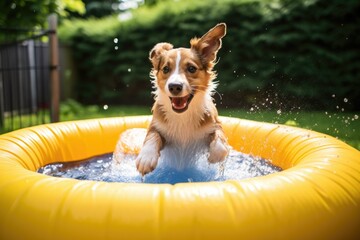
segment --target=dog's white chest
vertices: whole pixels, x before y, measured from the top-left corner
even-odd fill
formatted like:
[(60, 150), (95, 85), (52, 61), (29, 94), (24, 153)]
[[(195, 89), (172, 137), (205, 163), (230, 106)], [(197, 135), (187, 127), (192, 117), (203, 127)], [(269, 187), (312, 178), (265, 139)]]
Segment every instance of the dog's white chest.
[(187, 145), (199, 141), (201, 142), (206, 140), (210, 134), (215, 131), (214, 125), (212, 124), (201, 125), (201, 117), (189, 111), (188, 113), (180, 114), (173, 114), (167, 117), (166, 123), (161, 123), (157, 124), (157, 128), (158, 128), (161, 134), (165, 139), (167, 143), (178, 145)]
[(205, 126), (200, 126), (195, 121), (199, 122), (199, 119), (192, 119), (185, 115), (177, 117), (177, 119), (173, 119), (165, 124), (161, 124), (157, 126), (160, 133), (165, 139), (165, 143), (160, 155), (160, 161), (161, 163), (179, 170), (193, 166), (200, 157), (204, 155), (208, 151), (210, 134), (216, 130), (214, 128), (211, 123)]
[(195, 141), (185, 145), (181, 145), (169, 144), (165, 145), (163, 149), (160, 151), (160, 155), (159, 164), (160, 165), (176, 169), (177, 170), (181, 170), (192, 167), (202, 158), (205, 157), (207, 160), (208, 154), (208, 146), (202, 141)]

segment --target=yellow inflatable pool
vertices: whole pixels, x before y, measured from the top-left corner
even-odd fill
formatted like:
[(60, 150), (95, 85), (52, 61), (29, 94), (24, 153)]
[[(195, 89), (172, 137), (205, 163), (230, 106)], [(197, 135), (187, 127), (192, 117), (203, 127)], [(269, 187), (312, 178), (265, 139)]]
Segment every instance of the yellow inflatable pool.
[(275, 174), (238, 181), (212, 182), (203, 183), (159, 184), (109, 183), (50, 177), (34, 172), (40, 167), (49, 163), (83, 159), (113, 151), (120, 133), (127, 129), (137, 127), (147, 127), (150, 121), (150, 116), (77, 121), (43, 125), (15, 131), (0, 136), (0, 240), (21, 239), (74, 239), (78, 240), (105, 239), (294, 239), (360, 239), (360, 152), (333, 137), (303, 129), (231, 118), (222, 118), (224, 128), (231, 145), (237, 150), (270, 159), (285, 170)]

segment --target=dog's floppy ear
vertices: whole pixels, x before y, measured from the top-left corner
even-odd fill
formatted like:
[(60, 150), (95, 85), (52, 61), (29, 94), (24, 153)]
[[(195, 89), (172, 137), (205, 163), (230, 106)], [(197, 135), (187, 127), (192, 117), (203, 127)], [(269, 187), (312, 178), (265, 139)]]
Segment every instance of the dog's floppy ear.
[(191, 39), (190, 43), (191, 45), (191, 49), (192, 49), (197, 52), (200, 57), (202, 62), (205, 67), (212, 67), (212, 65), (216, 58), (216, 55), (218, 51), (221, 47), (222, 43), (221, 39), (226, 35), (226, 24), (224, 23), (220, 23), (215, 26), (215, 27), (211, 29), (199, 39), (195, 38)]
[(159, 68), (159, 64), (161, 59), (161, 54), (167, 51), (172, 49), (173, 47), (173, 45), (169, 43), (157, 43), (150, 52), (149, 54), (149, 58), (155, 70)]

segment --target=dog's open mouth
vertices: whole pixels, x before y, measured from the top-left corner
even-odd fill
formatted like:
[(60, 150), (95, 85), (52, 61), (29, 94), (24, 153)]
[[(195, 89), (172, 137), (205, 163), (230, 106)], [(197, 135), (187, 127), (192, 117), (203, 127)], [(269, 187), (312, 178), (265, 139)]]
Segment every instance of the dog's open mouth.
[(189, 95), (182, 97), (169, 97), (171, 101), (173, 111), (178, 112), (176, 113), (181, 113), (187, 110), (188, 106), (189, 105), (191, 100), (192, 100), (193, 96), (194, 95), (190, 94)]

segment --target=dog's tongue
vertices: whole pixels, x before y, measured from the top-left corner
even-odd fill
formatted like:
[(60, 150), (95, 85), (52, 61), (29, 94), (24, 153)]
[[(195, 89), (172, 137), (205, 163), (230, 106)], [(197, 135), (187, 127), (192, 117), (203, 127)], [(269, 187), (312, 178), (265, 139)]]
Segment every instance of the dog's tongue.
[(184, 96), (186, 97), (175, 97), (171, 98), (172, 107), (176, 109), (182, 109), (186, 107), (187, 105), (187, 103), (189, 96)]

